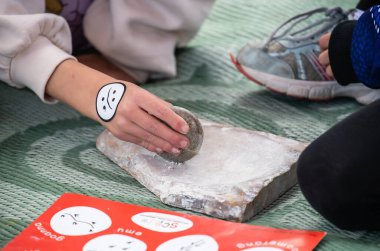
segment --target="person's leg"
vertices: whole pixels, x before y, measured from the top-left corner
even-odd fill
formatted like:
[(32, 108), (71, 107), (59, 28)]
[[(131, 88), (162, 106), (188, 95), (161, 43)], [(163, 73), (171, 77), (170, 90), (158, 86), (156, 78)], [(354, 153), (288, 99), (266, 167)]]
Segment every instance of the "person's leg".
[(351, 115), (330, 129), (309, 145), (301, 155), (297, 164), (298, 179), (301, 190), (308, 201), (320, 214), (340, 228), (352, 230), (380, 230), (380, 134), (379, 130), (380, 122), (380, 99), (370, 105)]

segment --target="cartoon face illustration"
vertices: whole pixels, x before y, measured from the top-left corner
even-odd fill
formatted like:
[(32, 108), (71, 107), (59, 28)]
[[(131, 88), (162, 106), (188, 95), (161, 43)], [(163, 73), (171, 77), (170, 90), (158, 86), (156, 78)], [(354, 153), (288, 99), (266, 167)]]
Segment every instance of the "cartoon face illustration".
[(103, 212), (97, 209), (90, 207), (80, 206), (72, 207), (66, 208), (60, 211), (53, 216), (50, 222), (52, 229), (56, 232), (62, 235), (72, 236), (76, 236), (87, 235), (95, 233), (100, 232), (107, 229), (111, 226), (112, 222), (109, 216)]
[(93, 239), (86, 243), (82, 250), (85, 251), (144, 251), (147, 249), (147, 245), (140, 240), (125, 235), (117, 234), (108, 234), (110, 235), (105, 235), (97, 237)]
[(111, 84), (104, 85), (99, 91), (96, 100), (96, 105), (97, 113), (102, 120), (107, 122), (111, 120), (114, 116), (117, 110), (117, 108), (125, 92), (126, 88), (126, 86), (122, 83), (109, 83)]
[(184, 236), (175, 238), (161, 244), (156, 250), (157, 251), (216, 251), (220, 248), (219, 247), (217, 243), (212, 237), (205, 235), (187, 235), (189, 236)]

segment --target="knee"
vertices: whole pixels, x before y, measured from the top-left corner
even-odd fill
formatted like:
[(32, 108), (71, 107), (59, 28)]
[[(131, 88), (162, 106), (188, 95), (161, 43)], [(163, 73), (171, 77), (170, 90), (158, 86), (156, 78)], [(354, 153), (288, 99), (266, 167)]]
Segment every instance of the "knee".
[(362, 228), (362, 220), (359, 215), (362, 209), (358, 203), (359, 196), (363, 196), (358, 189), (358, 185), (355, 178), (355, 172), (352, 171), (354, 163), (349, 163), (347, 156), (343, 156), (335, 151), (331, 152), (333, 149), (319, 141), (316, 141), (307, 147), (300, 157), (297, 164), (297, 170), (298, 180), (301, 190), (305, 197), (314, 209), (320, 213), (324, 217), (335, 225), (343, 229), (347, 229), (354, 230)]
[(379, 184), (380, 174), (380, 156), (378, 152), (380, 148), (380, 133), (378, 133), (380, 101), (379, 100), (351, 115), (328, 130), (309, 145), (301, 155), (297, 164), (297, 174), (300, 187), (305, 197), (314, 208), (323, 216), (331, 222), (341, 228), (353, 230), (363, 229), (368, 230), (380, 230), (380, 188)]

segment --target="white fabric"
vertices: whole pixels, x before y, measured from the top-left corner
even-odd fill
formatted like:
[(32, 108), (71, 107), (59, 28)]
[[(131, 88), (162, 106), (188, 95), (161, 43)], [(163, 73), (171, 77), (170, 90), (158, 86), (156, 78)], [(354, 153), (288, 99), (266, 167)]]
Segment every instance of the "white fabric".
[[(87, 38), (104, 56), (143, 83), (148, 77), (160, 75), (168, 77), (176, 75), (176, 68), (174, 52), (176, 47), (183, 46), (195, 35), (211, 8), (213, 0), (182, 0), (178, 1), (168, 0), (140, 0), (136, 1), (128, 0), (95, 0), (89, 8), (84, 18), (84, 31)], [(14, 87), (29, 87), (45, 102), (52, 102), (45, 97), (45, 87), (49, 78), (59, 64), (66, 59), (71, 58), (72, 44), (70, 30), (65, 19), (57, 15), (45, 13), (45, 0), (1, 0), (0, 9), (0, 79)]]
[(176, 76), (176, 68), (174, 51), (176, 47), (185, 45), (196, 33), (204, 20), (208, 14), (213, 2), (212, 0), (182, 0), (178, 1), (168, 0), (140, 0), (136, 1), (120, 0), (97, 0), (88, 8), (84, 21), (84, 32), (89, 41), (111, 61), (126, 71), (132, 74), (138, 81), (143, 82), (150, 76), (158, 74), (168, 77)]
[(68, 58), (74, 58), (70, 55), (72, 48), (70, 30), (66, 22), (62, 17), (51, 14), (35, 14), (40, 12), (44, 13), (44, 1), (36, 0), (26, 0), (22, 1), (14, 0), (1, 0), (0, 9), (0, 79), (10, 85), (18, 88), (27, 87), (31, 89), (45, 102), (52, 101), (45, 99), (45, 87), (50, 76), (54, 71), (57, 65)]

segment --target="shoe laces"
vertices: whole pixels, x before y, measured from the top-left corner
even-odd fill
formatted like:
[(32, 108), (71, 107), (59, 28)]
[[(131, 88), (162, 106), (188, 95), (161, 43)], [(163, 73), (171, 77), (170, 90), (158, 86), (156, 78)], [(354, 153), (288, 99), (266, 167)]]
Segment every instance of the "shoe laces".
[[(280, 39), (289, 41), (290, 42), (299, 43), (306, 40), (314, 40), (315, 37), (320, 35), (332, 29), (337, 23), (347, 19), (349, 14), (354, 10), (343, 11), (341, 7), (330, 8), (322, 7), (320, 8), (314, 9), (297, 15), (289, 19), (282, 24), (272, 32), (268, 39), (264, 44), (264, 48), (268, 46), (272, 41)], [(324, 17), (319, 19), (313, 20), (307, 25), (297, 30), (295, 29), (297, 25), (313, 16), (319, 13), (325, 13)], [(305, 31), (310, 31), (312, 32), (305, 33)]]

